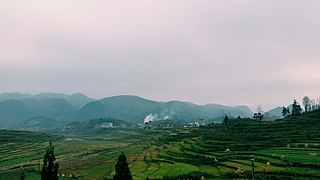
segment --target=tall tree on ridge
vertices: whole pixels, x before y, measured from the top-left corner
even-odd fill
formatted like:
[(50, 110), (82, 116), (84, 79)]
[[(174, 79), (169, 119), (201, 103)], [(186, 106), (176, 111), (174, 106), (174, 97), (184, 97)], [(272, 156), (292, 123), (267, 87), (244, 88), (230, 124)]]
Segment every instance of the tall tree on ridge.
[(45, 154), (44, 156), (43, 165), (41, 173), (41, 180), (57, 180), (59, 179), (58, 174), (59, 164), (53, 162), (57, 159), (55, 159), (54, 150), (55, 146), (53, 145), (51, 141), (50, 141)]
[(296, 100), (295, 98), (292, 106), (292, 114), (293, 116), (300, 115), (302, 110), (300, 105)]

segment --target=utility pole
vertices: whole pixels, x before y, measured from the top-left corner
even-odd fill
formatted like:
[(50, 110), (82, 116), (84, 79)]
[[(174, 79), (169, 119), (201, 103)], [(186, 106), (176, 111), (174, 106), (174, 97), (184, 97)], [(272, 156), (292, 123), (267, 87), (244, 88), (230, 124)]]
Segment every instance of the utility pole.
[(40, 167), (40, 151), (41, 143), (39, 143), (39, 146), (37, 148), (37, 152), (38, 166), (38, 171), (41, 172)]
[(251, 157), (253, 157), (249, 160), (251, 160), (252, 170), (252, 180), (256, 179), (254, 177), (254, 163), (255, 159), (253, 154)]

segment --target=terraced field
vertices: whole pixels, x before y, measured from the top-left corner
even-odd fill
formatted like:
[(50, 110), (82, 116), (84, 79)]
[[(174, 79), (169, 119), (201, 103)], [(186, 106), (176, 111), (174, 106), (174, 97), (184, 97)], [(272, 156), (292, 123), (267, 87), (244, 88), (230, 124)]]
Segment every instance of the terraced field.
[[(140, 150), (142, 142), (143, 142), (149, 138), (139, 130), (119, 130), (115, 131), (111, 130), (107, 130), (97, 134), (90, 131), (77, 134), (75, 133), (71, 134), (47, 135), (42, 133), (18, 131), (0, 131), (0, 136), (1, 140), (0, 147), (0, 179), (3, 180), (19, 179), (20, 175), (23, 171), (27, 173), (27, 179), (40, 179), (39, 169), (41, 169), (42, 159), (49, 141), (52, 141), (55, 146), (55, 154), (60, 167), (59, 173), (65, 177), (76, 177), (84, 179), (101, 179), (105, 176), (112, 175), (114, 168), (115, 160), (122, 151), (133, 153)], [(152, 132), (150, 132), (151, 136), (152, 138)]]
[(60, 167), (59, 173), (62, 179), (112, 179), (114, 172), (114, 167), (117, 158), (122, 151), (126, 153), (134, 179), (199, 179), (203, 176), (207, 179), (250, 179), (252, 175), (252, 158), (254, 158), (255, 179), (320, 179), (320, 111), (310, 113), (297, 117), (291, 117), (284, 120), (259, 122), (251, 120), (231, 120), (226, 124), (217, 124), (210, 126), (190, 129), (152, 130), (130, 129), (107, 130), (74, 132), (64, 132), (60, 134), (50, 135), (45, 134), (15, 131), (0, 131), (0, 179), (19, 179), (20, 172), (25, 171), (28, 179), (39, 179), (39, 170), (38, 160), (42, 159), (48, 140), (52, 140), (56, 147), (55, 153)]
[[(250, 179), (252, 170), (251, 161), (254, 155), (255, 174), (255, 178), (260, 179), (320, 179), (320, 119), (319, 112), (315, 112), (298, 117), (292, 117), (282, 121), (266, 122), (242, 121), (233, 120), (227, 125), (215, 125), (211, 127), (205, 127), (198, 129), (186, 130), (182, 130), (176, 135), (167, 136), (157, 142), (153, 146), (157, 146), (156, 157), (150, 157), (151, 162), (158, 164), (164, 161), (170, 164), (173, 169), (175, 164), (180, 163), (190, 167), (181, 169), (185, 174), (192, 173), (202, 174), (207, 178), (239, 178)], [(168, 171), (164, 176), (171, 176), (179, 174)], [(158, 178), (156, 171), (149, 176), (152, 178)], [(170, 141), (170, 145), (166, 144)]]

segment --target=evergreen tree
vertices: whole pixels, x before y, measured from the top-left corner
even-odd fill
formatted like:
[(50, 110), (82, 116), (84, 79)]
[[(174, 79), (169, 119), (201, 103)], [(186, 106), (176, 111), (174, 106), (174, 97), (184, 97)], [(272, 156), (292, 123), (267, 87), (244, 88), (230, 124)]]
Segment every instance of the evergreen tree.
[(285, 110), (287, 110), (285, 106), (283, 106), (282, 109), (282, 115), (285, 117), (287, 117), (287, 111)]
[(113, 175), (113, 180), (132, 180), (132, 176), (129, 168), (128, 165), (126, 155), (125, 157), (124, 153), (120, 153), (122, 154), (118, 157), (118, 160), (115, 166), (115, 172), (116, 170), (114, 177)]
[(49, 146), (45, 149), (47, 149), (45, 154), (44, 156), (43, 165), (41, 173), (41, 180), (58, 180), (58, 171), (59, 167), (58, 163), (54, 163), (55, 160), (54, 149), (55, 148), (51, 141), (50, 143), (49, 141)]
[(295, 98), (292, 106), (292, 114), (293, 116), (298, 115), (300, 115), (302, 110), (301, 106), (300, 105), (296, 100)]
[(282, 109), (282, 114), (284, 117), (288, 117), (290, 114), (290, 110), (288, 106), (287, 109), (284, 105)]
[(287, 113), (289, 117), (291, 114), (289, 107), (287, 107)]
[(228, 121), (229, 121), (228, 115), (227, 117), (226, 115), (223, 121), (224, 124), (227, 125), (228, 125)]

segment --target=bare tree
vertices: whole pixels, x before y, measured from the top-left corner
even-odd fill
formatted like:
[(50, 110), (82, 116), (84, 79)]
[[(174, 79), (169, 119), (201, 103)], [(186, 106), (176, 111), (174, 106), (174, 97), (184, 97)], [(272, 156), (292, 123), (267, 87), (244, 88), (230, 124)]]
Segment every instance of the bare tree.
[(263, 113), (262, 107), (259, 105), (258, 104), (256, 112), (257, 111), (259, 113)]
[(311, 110), (311, 99), (307, 96), (306, 95), (303, 99), (303, 103), (305, 111), (306, 112), (312, 111)]
[(316, 110), (316, 100), (315, 99), (311, 99), (310, 106), (311, 106), (311, 110), (314, 111)]

